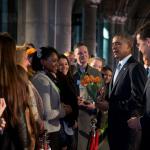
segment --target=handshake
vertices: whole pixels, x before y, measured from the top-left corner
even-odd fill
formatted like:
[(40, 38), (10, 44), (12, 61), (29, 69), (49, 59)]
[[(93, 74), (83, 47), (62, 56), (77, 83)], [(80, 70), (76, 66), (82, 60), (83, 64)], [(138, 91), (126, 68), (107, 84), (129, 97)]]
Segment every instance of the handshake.
[(107, 111), (109, 108), (109, 104), (107, 100), (105, 100), (97, 99), (96, 104), (95, 102), (96, 108), (97, 108), (102, 111)]

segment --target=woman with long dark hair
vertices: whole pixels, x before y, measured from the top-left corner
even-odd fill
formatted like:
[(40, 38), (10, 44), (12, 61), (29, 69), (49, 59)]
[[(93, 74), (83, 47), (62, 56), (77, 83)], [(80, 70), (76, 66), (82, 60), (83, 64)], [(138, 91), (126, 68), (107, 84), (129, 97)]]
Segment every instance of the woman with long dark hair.
[(59, 80), (58, 86), (60, 90), (61, 96), (61, 101), (65, 104), (70, 106), (72, 110), (72, 112), (67, 115), (67, 116), (63, 118), (62, 123), (62, 132), (63, 142), (66, 147), (67, 150), (75, 150), (77, 146), (77, 124), (78, 112), (77, 95), (77, 90), (73, 79), (71, 70), (70, 65), (68, 59), (65, 55), (59, 55), (58, 66), (58, 70), (57, 74), (58, 82)]
[(3, 133), (0, 137), (0, 144), (1, 150), (22, 150), (26, 148), (28, 148), (29, 145), (27, 128), (26, 123), (25, 116), (26, 102), (27, 98), (28, 100), (27, 87), (23, 80), (19, 77), (18, 72), (16, 65), (16, 45), (15, 41), (9, 34), (5, 33), (1, 33), (0, 36), (0, 88), (0, 97), (6, 98), (5, 99), (5, 101), (7, 106), (3, 114), (3, 118), (5, 119), (7, 125), (6, 126)]

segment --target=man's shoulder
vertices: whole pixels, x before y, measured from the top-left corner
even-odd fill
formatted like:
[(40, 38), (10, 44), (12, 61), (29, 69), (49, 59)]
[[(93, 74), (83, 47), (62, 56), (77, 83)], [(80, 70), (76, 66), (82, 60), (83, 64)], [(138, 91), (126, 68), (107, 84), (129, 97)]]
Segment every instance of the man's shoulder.
[(128, 61), (128, 64), (130, 69), (137, 68), (143, 68), (144, 70), (144, 68), (143, 64), (138, 61), (132, 56)]

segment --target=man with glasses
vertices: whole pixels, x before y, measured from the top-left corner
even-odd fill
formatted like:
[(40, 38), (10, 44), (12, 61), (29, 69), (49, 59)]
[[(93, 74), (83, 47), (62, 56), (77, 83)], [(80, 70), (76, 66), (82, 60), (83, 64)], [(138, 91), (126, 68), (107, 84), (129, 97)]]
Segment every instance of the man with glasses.
[[(150, 135), (150, 78), (148, 78), (145, 88), (143, 97), (143, 101), (146, 102), (145, 111), (143, 116), (138, 117), (134, 117), (128, 120), (128, 126), (133, 129), (138, 130), (142, 130), (142, 137), (141, 150), (145, 150), (150, 149), (150, 141), (149, 143)], [(139, 50), (145, 57), (150, 58), (150, 22), (147, 23), (141, 27), (140, 27), (136, 33), (136, 37), (137, 43)]]
[(111, 85), (111, 89), (109, 99), (108, 121), (108, 138), (109, 140), (110, 150), (137, 150), (137, 146), (139, 148), (138, 141), (140, 138), (140, 134), (129, 128), (128, 127), (127, 120), (132, 117), (134, 117), (141, 114), (142, 112), (143, 107), (142, 96), (143, 94), (146, 81), (146, 72), (142, 64), (141, 64), (134, 59), (131, 53), (132, 51), (132, 41), (130, 37), (129, 36), (120, 34), (121, 35), (115, 35), (112, 40), (112, 49), (114, 57), (118, 62), (117, 66), (114, 73)]

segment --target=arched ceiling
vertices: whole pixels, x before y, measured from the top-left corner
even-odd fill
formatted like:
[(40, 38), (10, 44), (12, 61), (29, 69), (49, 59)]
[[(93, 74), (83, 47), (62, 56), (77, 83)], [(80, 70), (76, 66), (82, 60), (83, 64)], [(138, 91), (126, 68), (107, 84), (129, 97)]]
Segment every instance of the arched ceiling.
[[(150, 20), (150, 0), (101, 0), (101, 2), (98, 6), (98, 13), (99, 13), (104, 17), (110, 19), (112, 19), (113, 16), (123, 16), (127, 17), (127, 19), (126, 24), (129, 25), (129, 28), (132, 29), (130, 26), (134, 25), (134, 28), (136, 28), (145, 22), (149, 20)], [(74, 13), (82, 13), (82, 9), (83, 11), (84, 3), (88, 0), (74, 0), (73, 14)]]

